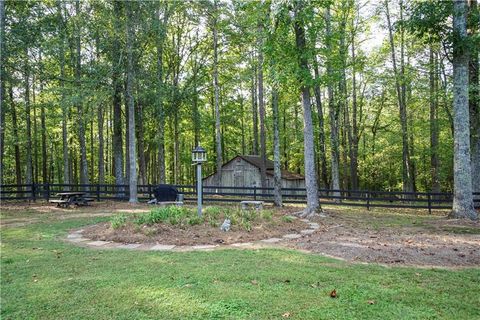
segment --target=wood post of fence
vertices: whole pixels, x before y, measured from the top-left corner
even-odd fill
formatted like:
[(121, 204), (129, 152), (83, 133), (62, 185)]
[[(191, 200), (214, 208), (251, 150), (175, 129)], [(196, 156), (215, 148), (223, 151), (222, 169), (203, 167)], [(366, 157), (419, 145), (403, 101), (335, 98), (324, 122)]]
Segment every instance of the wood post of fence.
[(368, 191), (366, 191), (366, 196), (367, 200), (366, 198), (367, 204), (367, 209), (369, 212), (370, 208), (370, 192)]
[(254, 190), (254, 199), (256, 202), (257, 198), (257, 189), (256, 185), (253, 186)]
[(100, 184), (98, 184), (97, 183), (96, 188), (97, 201), (100, 201)]
[(35, 183), (32, 183), (31, 186), (31, 198), (35, 203), (36, 199), (36, 188)]
[(44, 197), (46, 201), (49, 201), (50, 193), (50, 187), (48, 183), (44, 184)]
[(431, 194), (429, 193), (427, 194), (428, 204), (428, 211), (430, 215), (432, 213), (431, 202)]
[(148, 184), (148, 188), (149, 200), (153, 199), (152, 198), (152, 193), (151, 184)]

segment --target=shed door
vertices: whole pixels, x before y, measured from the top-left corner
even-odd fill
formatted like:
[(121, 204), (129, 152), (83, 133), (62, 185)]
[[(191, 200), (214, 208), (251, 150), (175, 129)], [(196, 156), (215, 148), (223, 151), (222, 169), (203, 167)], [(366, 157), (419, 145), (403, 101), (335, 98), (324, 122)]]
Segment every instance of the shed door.
[(239, 161), (238, 161), (235, 166), (234, 173), (234, 186), (237, 187), (243, 187), (245, 186), (244, 173), (244, 168), (243, 164)]

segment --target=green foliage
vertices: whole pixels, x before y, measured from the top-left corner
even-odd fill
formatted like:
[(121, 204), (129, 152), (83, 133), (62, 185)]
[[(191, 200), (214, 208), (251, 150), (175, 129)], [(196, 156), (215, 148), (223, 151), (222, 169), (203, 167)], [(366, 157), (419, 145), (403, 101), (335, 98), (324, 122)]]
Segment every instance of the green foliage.
[(285, 222), (289, 223), (293, 222), (294, 218), (291, 216), (286, 215), (282, 217), (282, 221)]
[(110, 219), (111, 226), (113, 229), (117, 229), (123, 226), (124, 226), (127, 221), (127, 215), (125, 214), (120, 214), (112, 216), (111, 221)]
[(189, 222), (191, 218), (194, 218), (194, 212), (191, 210), (184, 207), (174, 206), (165, 206), (167, 207), (154, 208), (148, 213), (141, 214), (135, 219), (134, 223), (138, 225), (152, 225), (158, 223), (168, 223), (172, 225), (185, 224), (190, 224)]

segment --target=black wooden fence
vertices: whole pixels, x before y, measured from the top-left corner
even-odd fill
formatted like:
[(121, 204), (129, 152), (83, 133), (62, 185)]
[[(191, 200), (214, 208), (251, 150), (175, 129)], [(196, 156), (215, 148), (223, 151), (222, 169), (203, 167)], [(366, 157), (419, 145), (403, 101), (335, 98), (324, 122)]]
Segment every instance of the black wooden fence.
[[(321, 204), (364, 207), (368, 209), (376, 207), (423, 209), (433, 210), (438, 209), (448, 209), (452, 207), (453, 193), (411, 192), (401, 192), (354, 190), (342, 190), (320, 189), (319, 192)], [(56, 193), (72, 191), (83, 191), (96, 200), (128, 200), (129, 192), (129, 185), (95, 184), (84, 185), (80, 184), (27, 184), (22, 185), (0, 185), (0, 201), (14, 200), (33, 201), (40, 199), (49, 200), (56, 197)], [(249, 187), (203, 186), (204, 202), (239, 202), (243, 200), (260, 200), (273, 203), (273, 188)], [(306, 192), (304, 188), (282, 188), (282, 195), (284, 203), (306, 203)], [(146, 201), (152, 199), (155, 185), (137, 185), (139, 201)], [(185, 201), (196, 201), (196, 187), (192, 185), (172, 185), (184, 194)], [(480, 193), (473, 193), (475, 207), (480, 209)]]

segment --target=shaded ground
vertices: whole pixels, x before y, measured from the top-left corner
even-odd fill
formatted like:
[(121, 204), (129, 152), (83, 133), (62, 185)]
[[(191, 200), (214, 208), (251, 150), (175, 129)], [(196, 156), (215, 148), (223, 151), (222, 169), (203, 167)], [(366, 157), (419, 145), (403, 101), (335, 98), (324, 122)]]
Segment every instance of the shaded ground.
[[(320, 229), (314, 234), (283, 244), (293, 248), (336, 257), (355, 262), (378, 263), (392, 265), (406, 265), (452, 267), (480, 266), (480, 224), (476, 222), (446, 219), (447, 211), (439, 211), (429, 216), (426, 210), (406, 210), (378, 209), (370, 211), (355, 208), (325, 207), (329, 217), (312, 219), (320, 225)], [(45, 203), (0, 205), (2, 227), (13, 227), (48, 220), (63, 220), (84, 217), (109, 216), (113, 213), (124, 212), (138, 213), (148, 211), (151, 207), (145, 204), (133, 205), (123, 202), (96, 202), (91, 206), (72, 209), (61, 209)], [(219, 238), (216, 229), (202, 233), (198, 230), (173, 230), (161, 230), (165, 237), (154, 241), (171, 243), (171, 239), (176, 239), (174, 244), (180, 244), (189, 239), (195, 237), (207, 244), (228, 243), (253, 240), (252, 236), (260, 233), (228, 233), (228, 239)], [(293, 224), (278, 233), (283, 234), (300, 230), (305, 227)], [(275, 229), (265, 229), (262, 238), (275, 237)], [(281, 213), (289, 213), (300, 210), (300, 207), (286, 207)]]
[(439, 212), (433, 215), (419, 214), (403, 210), (377, 210), (369, 213), (363, 209), (328, 209), (328, 217), (314, 219), (320, 226), (319, 232), (297, 240), (290, 242), (288, 246), (326, 255), (337, 257), (350, 261), (366, 262), (371, 263), (453, 267), (460, 266), (480, 266), (480, 224), (477, 222), (445, 219), (446, 212)]

